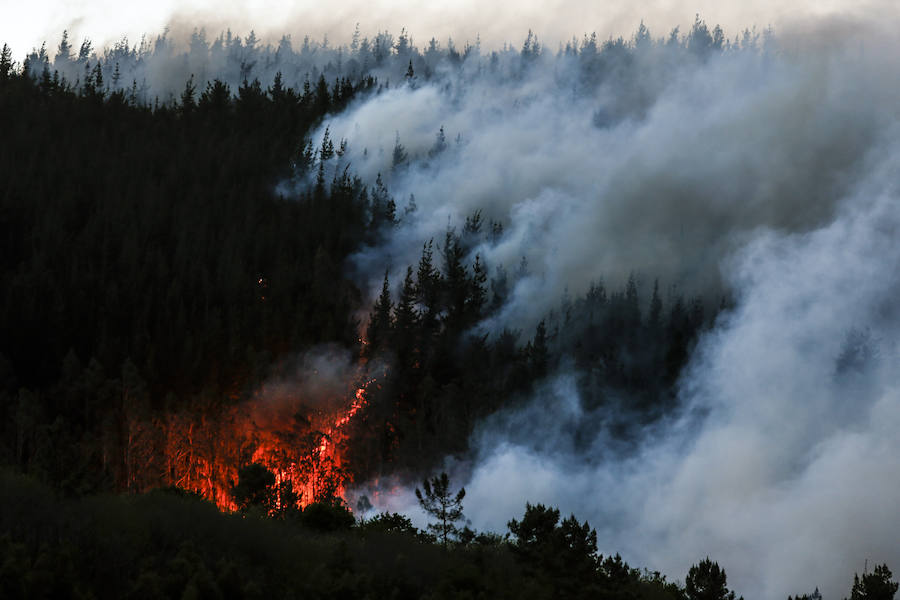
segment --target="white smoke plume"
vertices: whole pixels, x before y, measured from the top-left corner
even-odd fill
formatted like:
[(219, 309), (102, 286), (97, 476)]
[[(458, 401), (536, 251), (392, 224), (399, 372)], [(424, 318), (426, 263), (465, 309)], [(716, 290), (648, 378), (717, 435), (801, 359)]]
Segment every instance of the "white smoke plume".
[(505, 42), (515, 42), (529, 27), (539, 31), (553, 46), (573, 36), (596, 30), (602, 38), (617, 36), (642, 19), (652, 28), (664, 33), (699, 13), (733, 31), (750, 23), (779, 26), (814, 16), (845, 15), (871, 15), (893, 5), (883, 0), (800, 0), (790, 3), (773, 0), (746, 0), (742, 2), (651, 0), (638, 3), (621, 0), (600, 3), (581, 0), (526, 1), (485, 3), (474, 0), (458, 0), (452, 3), (405, 0), (350, 0), (327, 5), (309, 0), (286, 2), (278, 0), (160, 0), (153, 2), (119, 2), (112, 0), (47, 0), (36, 4), (12, 3), (4, 7), (4, 18), (0, 23), (0, 38), (22, 53), (58, 37), (65, 28), (76, 38), (90, 37), (99, 47), (117, 42), (124, 35), (137, 42), (143, 33), (160, 31), (167, 26), (177, 34), (184, 22), (216, 32), (230, 26), (245, 35), (253, 28), (264, 41), (275, 43), (284, 33), (303, 33), (318, 39), (348, 40), (358, 22), (368, 31), (398, 31), (404, 27), (428, 38), (419, 40), (421, 46), (433, 35), (443, 42), (452, 37), (462, 45), (479, 37), (488, 45), (498, 48)]
[[(569, 376), (559, 375), (521, 414), (496, 416), (481, 428), (474, 472), (467, 483), (470, 515), (478, 527), (502, 528), (511, 514), (521, 513), (524, 500), (554, 504), (592, 522), (606, 552), (622, 551), (627, 560), (676, 576), (709, 554), (727, 569), (732, 586), (747, 597), (776, 598), (810, 591), (817, 585), (828, 599), (847, 595), (854, 571), (861, 572), (864, 560), (900, 564), (896, 533), (900, 528), (900, 436), (900, 377), (898, 373), (900, 316), (897, 306), (900, 225), (897, 144), (879, 150), (886, 157), (843, 204), (834, 222), (807, 234), (785, 234), (762, 230), (727, 263), (728, 280), (738, 294), (738, 306), (704, 339), (681, 383), (685, 412), (673, 423), (659, 425), (647, 435), (638, 454), (609, 461), (610, 445), (602, 428), (603, 415), (585, 413)], [(573, 423), (593, 419), (599, 426), (588, 448), (573, 447)]]
[[(510, 266), (524, 253), (535, 275), (520, 282), (499, 320), (514, 325), (537, 317), (556, 301), (564, 286), (579, 292), (590, 280), (631, 269), (701, 289), (720, 278), (737, 303), (703, 338), (679, 384), (680, 412), (646, 430), (639, 449), (620, 447), (604, 424), (613, 416), (584, 409), (572, 375), (564, 371), (551, 378), (525, 409), (488, 418), (473, 439), (472, 461), (456, 470), (456, 483), (466, 486), (468, 514), (474, 527), (503, 531), (508, 520), (521, 515), (526, 501), (556, 505), (596, 526), (603, 552), (621, 552), (628, 561), (678, 577), (708, 554), (726, 568), (732, 588), (749, 598), (780, 598), (820, 588), (827, 599), (845, 596), (865, 560), (900, 564), (896, 533), (900, 528), (900, 376), (898, 370), (900, 232), (896, 65), (897, 47), (869, 29), (808, 29), (784, 40), (773, 53), (734, 53), (680, 66), (667, 63), (661, 54), (636, 55), (645, 77), (635, 91), (617, 80), (586, 98), (556, 83), (569, 82), (564, 59), (544, 62), (523, 78), (470, 74), (468, 83), (403, 87), (365, 102), (329, 121), (332, 134), (350, 140), (349, 160), (366, 178), (389, 172), (396, 134), (413, 160), (390, 177), (397, 199), (414, 192), (418, 208), (382, 247), (369, 249), (356, 258), (363, 264), (391, 263), (397, 272), (414, 259), (423, 239), (435, 237), (476, 208), (507, 224), (502, 239), (473, 248), (492, 264)], [(444, 158), (427, 155), (442, 124), (451, 147)], [(623, 89), (641, 100), (623, 107), (614, 102)]]
[[(314, 139), (320, 139), (327, 126), (333, 138), (348, 140), (348, 151), (336, 169), (348, 163), (369, 182), (381, 172), (402, 211), (413, 195), (417, 211), (406, 216), (384, 245), (360, 251), (355, 260), (360, 272), (369, 274), (371, 296), (378, 292), (384, 267), (392, 267), (392, 282), (398, 284), (407, 265), (416, 263), (424, 241), (433, 238), (439, 245), (449, 224), (460, 230), (466, 217), (476, 210), (505, 226), (503, 235), (472, 244), (470, 260), (478, 254), (489, 267), (514, 271), (524, 255), (531, 275), (519, 280), (495, 324), (529, 328), (557, 302), (564, 288), (577, 295), (599, 278), (621, 282), (632, 272), (695, 292), (719, 288), (718, 260), (742, 244), (758, 226), (784, 231), (805, 231), (828, 222), (848, 185), (860, 177), (861, 158), (895, 116), (899, 90), (890, 77), (892, 67), (891, 47), (858, 31), (848, 31), (829, 47), (808, 43), (792, 50), (778, 50), (772, 40), (749, 41), (739, 48), (703, 59), (687, 48), (648, 43), (612, 44), (595, 54), (528, 57), (520, 52), (472, 57), (431, 83), (404, 85), (365, 100), (324, 123)], [(410, 163), (394, 169), (393, 151), (398, 140)], [(448, 147), (434, 153), (441, 127)]]

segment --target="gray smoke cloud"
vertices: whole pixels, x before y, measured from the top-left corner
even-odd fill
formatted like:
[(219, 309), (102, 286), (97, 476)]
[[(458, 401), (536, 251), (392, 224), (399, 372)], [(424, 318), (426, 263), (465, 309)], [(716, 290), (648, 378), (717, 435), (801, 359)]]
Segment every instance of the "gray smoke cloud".
[[(394, 284), (399, 282), (407, 264), (415, 264), (425, 240), (441, 242), (448, 225), (459, 228), (474, 210), (505, 225), (504, 235), (472, 243), (470, 261), (478, 254), (492, 269), (501, 266), (512, 273), (524, 255), (531, 275), (516, 281), (513, 295), (489, 326), (531, 327), (557, 302), (563, 289), (582, 294), (593, 280), (624, 281), (630, 271), (693, 291), (714, 291), (720, 287), (719, 259), (743, 244), (759, 226), (782, 231), (805, 231), (827, 223), (849, 183), (860, 178), (861, 159), (895, 117), (899, 91), (890, 78), (890, 47), (855, 30), (832, 46), (778, 51), (771, 40), (765, 49), (734, 50), (700, 60), (687, 50), (664, 45), (615, 46), (600, 52), (599, 85), (585, 79), (582, 58), (546, 53), (525, 66), (519, 52), (470, 57), (457, 69), (445, 72), (434, 84), (403, 85), (361, 102), (324, 123), (313, 139), (320, 139), (327, 126), (333, 138), (348, 140), (348, 151), (334, 170), (349, 164), (369, 182), (381, 173), (402, 210), (412, 194), (418, 210), (405, 216), (383, 245), (361, 251), (354, 261), (359, 272), (369, 274), (372, 297), (380, 290), (382, 269), (390, 265)], [(396, 170), (392, 163), (397, 140), (409, 156), (409, 163)], [(448, 148), (435, 156), (436, 135), (443, 126)]]
[(88, 37), (101, 46), (110, 45), (125, 35), (137, 41), (143, 33), (159, 31), (168, 24), (175, 32), (184, 22), (213, 31), (231, 27), (246, 34), (252, 29), (266, 41), (276, 43), (283, 33), (302, 32), (318, 39), (326, 35), (335, 40), (349, 40), (357, 21), (368, 31), (398, 31), (404, 26), (417, 35), (474, 42), (477, 36), (498, 49), (504, 42), (514, 42), (531, 27), (555, 45), (573, 36), (596, 30), (602, 38), (619, 35), (643, 18), (649, 27), (664, 32), (687, 21), (697, 12), (733, 31), (752, 23), (779, 27), (814, 16), (841, 15), (872, 15), (894, 5), (884, 0), (806, 0), (787, 3), (774, 0), (749, 0), (732, 4), (714, 0), (675, 1), (671, 0), (648, 0), (638, 3), (616, 0), (600, 3), (578, 0), (491, 2), (460, 0), (451, 3), (404, 0), (348, 0), (326, 6), (309, 0), (286, 3), (279, 0), (159, 0), (155, 2), (117, 2), (113, 0), (48, 0), (33, 4), (9, 3), (0, 26), (0, 38), (22, 53), (58, 37), (64, 28), (77, 38)]
[[(466, 483), (470, 518), (479, 527), (502, 529), (510, 516), (523, 512), (523, 500), (553, 504), (591, 521), (606, 552), (620, 551), (630, 561), (682, 577), (690, 565), (710, 554), (726, 568), (732, 586), (747, 597), (776, 598), (809, 591), (818, 585), (827, 599), (847, 595), (854, 571), (861, 572), (864, 560), (900, 564), (896, 535), (900, 525), (900, 436), (900, 391), (897, 294), (900, 290), (900, 248), (896, 241), (900, 231), (897, 144), (878, 150), (885, 158), (844, 202), (832, 223), (803, 235), (760, 231), (725, 264), (729, 282), (738, 293), (738, 304), (702, 342), (681, 382), (682, 415), (649, 431), (639, 453), (618, 458), (603, 429), (604, 416), (583, 410), (570, 374), (557, 375), (523, 412), (497, 416), (485, 423), (476, 439), (475, 469)], [(587, 450), (574, 445), (574, 423), (595, 422), (598, 429)]]
[[(396, 273), (415, 260), (423, 238), (435, 237), (478, 207), (507, 226), (501, 239), (474, 247), (490, 264), (510, 266), (525, 254), (535, 274), (521, 281), (497, 321), (514, 326), (535, 319), (556, 302), (565, 285), (576, 293), (598, 276), (620, 276), (632, 269), (697, 289), (720, 284), (733, 293), (736, 304), (701, 341), (679, 383), (680, 411), (648, 427), (637, 450), (623, 447), (608, 431), (615, 414), (590, 411), (581, 404), (574, 373), (562, 369), (524, 407), (486, 420), (472, 439), (473, 454), (463, 466), (448, 462), (457, 484), (467, 487), (467, 514), (476, 528), (504, 531), (508, 519), (521, 515), (526, 501), (555, 505), (597, 526), (603, 552), (621, 552), (630, 562), (682, 578), (690, 566), (709, 554), (727, 569), (731, 586), (746, 597), (780, 598), (820, 588), (827, 599), (845, 596), (865, 560), (899, 564), (900, 494), (900, 391), (897, 295), (900, 289), (898, 157), (896, 46), (869, 27), (833, 22), (780, 36), (772, 53), (737, 52), (702, 61), (671, 64), (662, 49), (636, 56), (638, 82), (615, 80), (586, 97), (573, 90), (565, 59), (545, 60), (521, 78), (491, 76), (489, 63), (439, 86), (401, 87), (362, 103), (327, 123), (333, 135), (350, 140), (347, 160), (368, 179), (385, 173), (398, 200), (413, 192), (418, 206), (382, 247), (368, 249), (356, 257), (359, 265), (392, 264)], [(398, 134), (412, 164), (391, 174), (391, 150)], [(442, 124), (452, 147), (437, 157), (427, 154)], [(624, 106), (615, 102), (624, 92), (633, 94)]]

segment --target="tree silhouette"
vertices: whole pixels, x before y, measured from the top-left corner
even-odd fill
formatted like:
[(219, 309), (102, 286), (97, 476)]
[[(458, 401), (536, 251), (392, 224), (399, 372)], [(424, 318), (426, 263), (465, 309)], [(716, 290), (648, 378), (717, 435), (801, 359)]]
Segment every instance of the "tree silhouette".
[(253, 463), (240, 469), (238, 474), (239, 480), (237, 485), (232, 488), (231, 494), (240, 511), (245, 512), (255, 507), (259, 507), (267, 514), (275, 508), (276, 491), (275, 486), (276, 480), (275, 475), (262, 464)]
[(459, 530), (455, 523), (463, 519), (462, 501), (465, 496), (465, 489), (461, 488), (454, 496), (450, 491), (449, 478), (445, 471), (441, 475), (423, 481), (424, 493), (416, 487), (415, 494), (422, 508), (429, 514), (437, 519), (437, 523), (427, 525), (428, 531), (434, 533), (446, 549), (450, 537), (458, 534)]
[(854, 583), (851, 592), (850, 600), (892, 600), (898, 590), (898, 583), (892, 581), (892, 573), (886, 564), (875, 567), (873, 573), (864, 573), (861, 579), (858, 574), (854, 574)]
[(685, 592), (688, 600), (735, 600), (735, 593), (727, 588), (727, 577), (724, 569), (720, 568), (718, 564), (711, 561), (708, 557), (697, 565), (691, 567), (685, 581)]

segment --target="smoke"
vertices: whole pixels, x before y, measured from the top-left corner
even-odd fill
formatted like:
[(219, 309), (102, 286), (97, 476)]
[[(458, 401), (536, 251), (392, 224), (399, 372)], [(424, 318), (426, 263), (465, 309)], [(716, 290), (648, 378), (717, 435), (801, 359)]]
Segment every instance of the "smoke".
[[(360, 250), (350, 267), (373, 278), (369, 287), (377, 291), (386, 265), (395, 284), (430, 237), (440, 243), (448, 225), (457, 227), (476, 210), (505, 226), (501, 235), (467, 239), (470, 256), (511, 271), (526, 256), (529, 273), (517, 279), (506, 303), (486, 327), (533, 325), (567, 288), (576, 295), (600, 277), (619, 281), (632, 271), (695, 291), (729, 289), (737, 303), (701, 341), (680, 381), (678, 412), (648, 427), (636, 451), (610, 436), (612, 413), (587, 410), (580, 401), (574, 373), (564, 369), (547, 380), (525, 408), (488, 418), (472, 440), (473, 457), (452, 474), (467, 490), (466, 506), (474, 527), (503, 531), (507, 520), (521, 515), (525, 501), (557, 505), (597, 526), (603, 552), (621, 552), (631, 562), (677, 576), (708, 554), (726, 567), (733, 588), (748, 597), (783, 597), (820, 587), (828, 598), (844, 594), (864, 559), (897, 563), (900, 457), (897, 295), (900, 291), (897, 170), (898, 47), (867, 22), (841, 19), (780, 31), (777, 40), (750, 39), (724, 52), (697, 50), (693, 43), (615, 43), (581, 54), (475, 49), (457, 61), (413, 52), (382, 67), (393, 85), (327, 120), (313, 138), (347, 139), (347, 152), (328, 167), (337, 172), (348, 164), (369, 183), (381, 173), (399, 204), (403, 219), (380, 244)], [(177, 91), (191, 71), (160, 55), (159, 71), (148, 70), (151, 87)], [(294, 63), (293, 83), (314, 67), (323, 70), (336, 51), (316, 47), (317, 57)], [(271, 402), (305, 392), (306, 382), (272, 382)], [(322, 379), (346, 385), (352, 368), (347, 358), (326, 358), (338, 370)], [(221, 62), (239, 78), (243, 59)], [(408, 59), (415, 62), (416, 79), (403, 81)], [(393, 164), (398, 140), (407, 159)], [(403, 211), (412, 194), (417, 209)]]
[(125, 36), (138, 41), (143, 33), (161, 31), (167, 25), (177, 33), (185, 22), (214, 32), (227, 26), (249, 33), (250, 28), (267, 41), (274, 42), (284, 33), (307, 33), (318, 39), (325, 35), (337, 41), (349, 40), (357, 22), (369, 31), (399, 31), (401, 27), (444, 41), (449, 37), (474, 43), (477, 36), (492, 47), (500, 47), (504, 42), (515, 41), (531, 27), (549, 40), (553, 48), (574, 34), (579, 36), (587, 31), (597, 31), (602, 38), (618, 35), (642, 19), (652, 28), (664, 33), (691, 18), (697, 12), (733, 31), (750, 23), (780, 26), (812, 16), (859, 14), (870, 15), (892, 5), (881, 0), (849, 2), (845, 0), (824, 0), (788, 3), (771, 0), (757, 0), (735, 3), (701, 0), (690, 3), (654, 0), (637, 4), (620, 0), (601, 3), (566, 0), (543, 2), (489, 3), (461, 0), (451, 3), (376, 0), (344, 2), (328, 6), (308, 1), (286, 3), (273, 0), (191, 0), (187, 2), (164, 0), (151, 3), (131, 2), (126, 6), (111, 0), (50, 0), (37, 4), (13, 4), (5, 8), (4, 19), (0, 26), (0, 38), (19, 52), (24, 52), (58, 36), (66, 28), (75, 38), (89, 37), (99, 45), (110, 45)]
[[(556, 505), (597, 527), (602, 552), (621, 552), (628, 561), (678, 577), (708, 554), (727, 569), (731, 587), (747, 597), (776, 598), (820, 588), (826, 597), (845, 595), (864, 560), (900, 564), (896, 538), (900, 500), (900, 377), (897, 373), (900, 276), (898, 157), (896, 46), (868, 26), (831, 22), (780, 36), (769, 52), (732, 52), (699, 61), (661, 46), (631, 54), (630, 75), (619, 73), (586, 94), (578, 88), (580, 72), (563, 57), (546, 57), (516, 73), (514, 61), (467, 63), (440, 85), (403, 86), (363, 102), (329, 121), (331, 134), (350, 140), (347, 160), (368, 179), (382, 172), (399, 201), (414, 193), (417, 207), (381, 246), (365, 249), (355, 259), (364, 271), (376, 264), (392, 264), (395, 279), (428, 237), (440, 241), (444, 230), (477, 209), (505, 224), (503, 236), (471, 246), (490, 265), (510, 266), (526, 255), (533, 275), (520, 279), (496, 324), (512, 326), (534, 320), (555, 303), (566, 285), (575, 293), (600, 276), (619, 277), (631, 269), (702, 291), (721, 284), (737, 302), (702, 339), (679, 383), (680, 410), (646, 428), (639, 447), (625, 447), (610, 434), (613, 413), (588, 410), (580, 401), (575, 373), (565, 369), (548, 379), (525, 407), (486, 419), (472, 440), (472, 459), (461, 465), (449, 462), (455, 483), (467, 487), (467, 514), (476, 528), (504, 531), (508, 519), (521, 515), (526, 501)], [(399, 136), (410, 163), (392, 170), (392, 149)], [(443, 125), (449, 148), (435, 154), (435, 132)]]
[[(898, 373), (900, 318), (896, 300), (900, 288), (899, 193), (896, 183), (900, 145), (895, 142), (874, 150), (865, 176), (844, 200), (831, 223), (807, 233), (781, 233), (764, 228), (722, 264), (729, 284), (737, 292), (737, 304), (702, 341), (681, 381), (682, 413), (648, 431), (639, 454), (619, 454), (606, 438), (603, 416), (583, 410), (570, 374), (560, 374), (521, 412), (489, 418), (476, 438), (475, 469), (466, 483), (469, 515), (477, 526), (501, 530), (510, 516), (522, 513), (524, 500), (553, 504), (591, 521), (606, 552), (621, 551), (628, 560), (674, 575), (686, 573), (690, 564), (710, 555), (726, 567), (732, 587), (747, 597), (776, 598), (820, 588), (826, 597), (846, 596), (854, 571), (861, 571), (864, 560), (900, 564), (896, 533), (900, 525), (900, 491), (896, 484), (900, 475), (900, 377)], [(576, 438), (586, 422), (597, 428), (588, 445)]]
[[(372, 296), (380, 289), (382, 269), (392, 266), (392, 282), (398, 283), (407, 264), (414, 264), (425, 240), (442, 241), (448, 225), (460, 229), (466, 217), (476, 212), (505, 226), (502, 237), (485, 235), (469, 244), (471, 261), (478, 254), (491, 270), (502, 267), (511, 273), (525, 256), (531, 275), (517, 280), (510, 300), (490, 325), (533, 326), (557, 301), (564, 287), (577, 295), (599, 278), (623, 282), (630, 272), (694, 291), (715, 292), (721, 285), (718, 262), (764, 226), (780, 231), (807, 231), (828, 222), (848, 185), (860, 177), (861, 159), (895, 117), (899, 91), (892, 81), (889, 48), (859, 29), (840, 39), (844, 42), (808, 50), (778, 51), (771, 39), (762, 50), (753, 45), (700, 59), (687, 45), (644, 44), (609, 46), (597, 54), (524, 57), (517, 52), (467, 59), (459, 69), (445, 71), (436, 83), (403, 85), (361, 102), (324, 123), (314, 138), (319, 140), (328, 126), (333, 138), (348, 140), (348, 153), (334, 169), (348, 163), (369, 182), (381, 172), (402, 211), (412, 195), (416, 207), (380, 247), (363, 249), (355, 258), (356, 269), (369, 276)], [(392, 161), (398, 140), (409, 160), (398, 168)], [(436, 153), (441, 127), (447, 148)]]
[(260, 427), (275, 427), (285, 423), (293, 423), (296, 414), (306, 418), (311, 415), (323, 414), (328, 415), (345, 410), (363, 380), (360, 368), (350, 350), (334, 346), (319, 346), (281, 363), (276, 370), (254, 393), (248, 407), (252, 420)]

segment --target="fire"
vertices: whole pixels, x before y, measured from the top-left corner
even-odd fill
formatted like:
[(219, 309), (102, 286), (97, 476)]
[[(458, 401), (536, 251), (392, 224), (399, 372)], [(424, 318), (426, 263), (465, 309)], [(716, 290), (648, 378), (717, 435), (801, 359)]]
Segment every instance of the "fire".
[[(237, 507), (230, 492), (237, 482), (239, 467), (251, 463), (262, 464), (275, 475), (277, 495), (276, 509), (292, 504), (301, 507), (323, 499), (344, 497), (353, 477), (344, 456), (352, 421), (367, 405), (366, 390), (375, 380), (369, 380), (347, 395), (351, 400), (338, 409), (311, 408), (304, 406), (301, 398), (281, 397), (271, 402), (272, 390), (262, 389), (249, 403), (239, 404), (222, 415), (197, 419), (178, 412), (168, 416), (165, 431), (166, 479), (172, 485), (196, 492), (226, 511), (235, 511)], [(333, 399), (319, 404), (336, 405)]]

